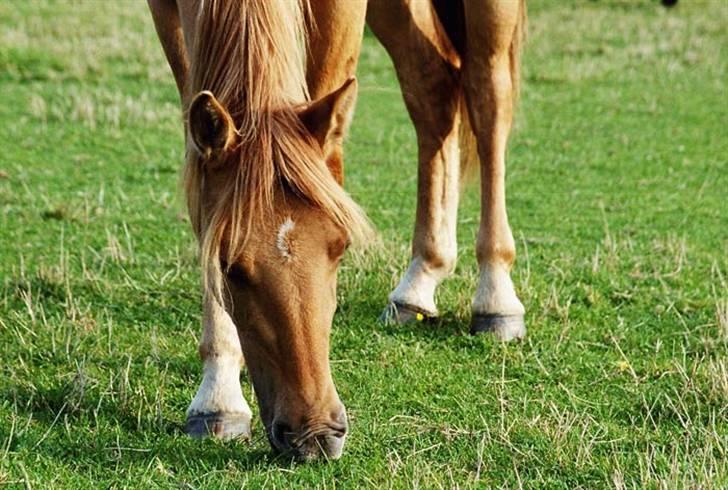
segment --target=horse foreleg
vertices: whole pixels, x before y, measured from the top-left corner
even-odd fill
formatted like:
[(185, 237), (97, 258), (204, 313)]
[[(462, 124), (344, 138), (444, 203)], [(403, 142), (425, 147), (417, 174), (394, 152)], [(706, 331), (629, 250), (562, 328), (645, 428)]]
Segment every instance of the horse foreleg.
[(156, 30), (164, 51), (165, 55), (173, 73), (181, 99), (184, 101), (184, 94), (189, 68), (189, 63), (178, 7), (176, 0), (147, 0), (152, 15)]
[[(309, 54), (307, 58), (307, 84), (311, 98), (317, 100), (337, 90), (349, 79), (354, 77), (360, 52), (367, 4), (366, 0), (311, 0), (309, 4), (310, 8), (310, 18), (307, 27)], [(327, 156), (327, 163), (337, 181), (342, 185), (344, 176), (342, 139), (340, 137)], [(347, 131), (348, 121), (343, 127)]]
[(311, 98), (315, 100), (329, 94), (339, 88), (344, 82), (355, 75), (361, 46), (366, 10), (366, 0), (309, 0), (311, 18), (307, 26), (309, 52), (306, 77)]
[(416, 218), (410, 265), (397, 286), (389, 297), (389, 304), (382, 317), (386, 321), (404, 322), (438, 315), (434, 297), (437, 286), (454, 270), (457, 255), (456, 224), (460, 179), (458, 135), (460, 121), (458, 108), (461, 95), (457, 68), (458, 58), (441, 28), (428, 1), (417, 4), (387, 0), (372, 0), (369, 5), (367, 21), (375, 34), (385, 47), (393, 60), (407, 109), (416, 130), (418, 146), (418, 184)]
[(229, 439), (237, 437), (249, 437), (251, 432), (250, 425), (252, 413), (242, 393), (239, 377), (244, 361), (237, 330), (230, 317), (214, 298), (206, 297), (203, 318), (203, 333), (199, 348), (200, 356), (203, 362), (203, 380), (187, 411), (187, 420), (185, 431), (193, 437), (204, 437), (209, 435), (223, 439)]
[(480, 272), (479, 284), (472, 304), (473, 316), (471, 332), (490, 331), (503, 340), (523, 337), (526, 331), (524, 321), (524, 308), (517, 296), (510, 275), (510, 270), (515, 259), (515, 246), (506, 211), (505, 180), (505, 157), (507, 141), (511, 127), (517, 77), (517, 63), (513, 63), (513, 49), (518, 49), (516, 38), (523, 15), (521, 2), (496, 0), (466, 0), (464, 4), (468, 48), (465, 54), (463, 67), (464, 87), (470, 121), (477, 143), (477, 149), (480, 161), (481, 193), (481, 219), (476, 248)]

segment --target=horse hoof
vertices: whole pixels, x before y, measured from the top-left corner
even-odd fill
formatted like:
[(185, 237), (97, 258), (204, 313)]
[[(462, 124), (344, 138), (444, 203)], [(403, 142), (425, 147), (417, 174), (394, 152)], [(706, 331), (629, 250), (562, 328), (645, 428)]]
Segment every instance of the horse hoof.
[(474, 314), (471, 321), (470, 334), (475, 335), (482, 333), (492, 333), (498, 340), (507, 341), (524, 338), (526, 334), (526, 328), (523, 315), (476, 314)]
[(251, 419), (249, 415), (244, 413), (225, 413), (217, 412), (212, 413), (192, 415), (188, 416), (184, 430), (187, 435), (194, 438), (199, 438), (212, 437), (223, 440), (228, 440), (240, 438), (249, 439), (251, 436)]
[(379, 321), (386, 325), (401, 324), (405, 324), (411, 322), (418, 322), (431, 321), (437, 317), (437, 312), (429, 312), (420, 308), (395, 302), (390, 302), (379, 317)]

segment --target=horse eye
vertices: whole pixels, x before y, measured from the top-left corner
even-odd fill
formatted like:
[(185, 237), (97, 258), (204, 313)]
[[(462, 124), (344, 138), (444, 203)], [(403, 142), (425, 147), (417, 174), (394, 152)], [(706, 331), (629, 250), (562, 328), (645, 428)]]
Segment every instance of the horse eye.
[(349, 237), (342, 239), (336, 240), (329, 245), (329, 256), (334, 260), (340, 260), (344, 254), (351, 244), (351, 241)]
[(234, 283), (239, 285), (248, 282), (248, 275), (244, 269), (240, 264), (235, 263), (230, 266), (225, 261), (221, 261), (221, 266), (224, 273), (227, 279)]

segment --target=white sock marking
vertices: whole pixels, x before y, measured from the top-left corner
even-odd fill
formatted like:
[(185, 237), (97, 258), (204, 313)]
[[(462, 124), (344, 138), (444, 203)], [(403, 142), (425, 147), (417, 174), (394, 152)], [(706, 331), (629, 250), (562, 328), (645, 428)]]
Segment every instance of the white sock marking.
[(241, 413), (251, 416), (251, 410), (242, 393), (240, 382), (240, 375), (242, 360), (242, 354), (237, 330), (230, 317), (221, 306), (208, 296), (205, 300), (203, 320), (205, 330), (211, 329), (215, 331), (215, 344), (208, 346), (218, 353), (210, 356), (203, 361), (203, 380), (187, 411), (188, 416), (215, 413)]
[(217, 357), (204, 362), (203, 380), (187, 411), (188, 416), (221, 412), (226, 413), (242, 413), (252, 417), (252, 413), (243, 396), (239, 379), (240, 373), (240, 360), (229, 357)]
[(490, 314), (513, 315), (523, 315), (525, 310), (521, 302), (516, 295), (513, 283), (506, 267), (499, 265), (488, 265), (484, 264), (480, 266), (480, 277), (479, 284), (472, 303), (472, 309), (473, 313)]

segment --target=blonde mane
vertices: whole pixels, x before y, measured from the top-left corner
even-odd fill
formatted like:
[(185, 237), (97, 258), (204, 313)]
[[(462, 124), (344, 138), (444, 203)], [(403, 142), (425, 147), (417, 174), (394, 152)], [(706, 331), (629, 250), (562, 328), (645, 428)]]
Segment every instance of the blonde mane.
[(203, 163), (194, 151), (189, 150), (184, 176), (184, 185), (191, 221), (199, 241), (204, 286), (221, 298), (221, 260), (233, 264), (244, 248), (252, 230), (272, 215), (276, 189), (287, 188), (327, 214), (333, 221), (347, 230), (354, 239), (361, 239), (371, 231), (364, 214), (332, 177), (317, 146), (302, 125), (295, 108), (308, 101), (305, 77), (305, 28), (303, 20), (307, 4), (306, 0), (202, 0), (198, 14), (191, 64), (189, 94), (209, 89), (228, 111), (235, 122), (240, 142), (235, 154), (240, 160), (226, 162), (225, 165), (236, 165), (233, 178), (228, 180), (223, 189), (215, 189), (217, 204), (203, 216), (201, 210), (205, 179)]

